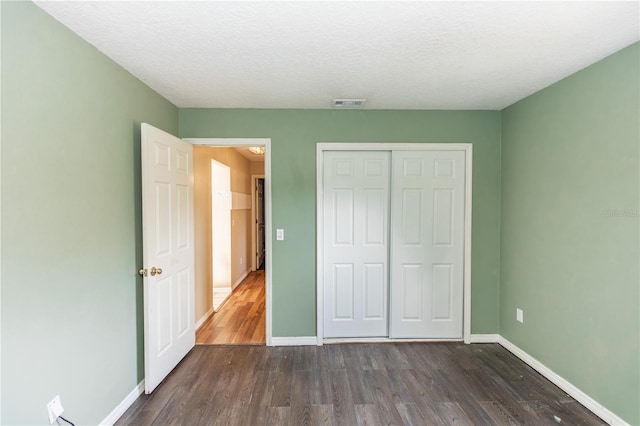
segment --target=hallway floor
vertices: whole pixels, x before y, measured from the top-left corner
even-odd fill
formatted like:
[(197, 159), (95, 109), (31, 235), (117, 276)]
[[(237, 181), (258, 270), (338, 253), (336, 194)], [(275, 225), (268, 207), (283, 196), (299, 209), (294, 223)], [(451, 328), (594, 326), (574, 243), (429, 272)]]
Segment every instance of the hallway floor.
[(196, 332), (196, 344), (202, 345), (244, 344), (251, 345), (262, 345), (266, 344), (265, 333), (265, 269), (252, 272), (237, 287), (220, 308)]

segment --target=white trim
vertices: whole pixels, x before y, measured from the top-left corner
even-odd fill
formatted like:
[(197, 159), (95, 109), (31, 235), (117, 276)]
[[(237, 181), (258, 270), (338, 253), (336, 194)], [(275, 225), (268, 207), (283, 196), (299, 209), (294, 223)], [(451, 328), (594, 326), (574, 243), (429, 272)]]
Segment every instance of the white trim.
[(629, 425), (625, 421), (603, 406), (595, 400), (545, 365), (502, 336), (499, 336), (499, 344), (509, 351), (538, 372), (565, 392), (610, 425)]
[(473, 193), (472, 180), (473, 146), (470, 144), (462, 144), (465, 151), (466, 180), (465, 185), (464, 239), (464, 267), (463, 278), (464, 282), (463, 287), (463, 339), (466, 344), (470, 344), (472, 307), (471, 300), (471, 283), (472, 279), (471, 272), (471, 252), (472, 246), (471, 242), (472, 228), (472, 191)]
[(426, 142), (404, 143), (383, 142), (365, 143), (333, 142), (319, 142), (315, 145), (323, 151), (325, 150), (336, 151), (412, 151), (422, 150), (437, 151), (468, 151), (470, 143), (432, 143)]
[(263, 145), (265, 148), (264, 160), (265, 166), (264, 174), (265, 178), (265, 227), (266, 261), (265, 288), (266, 298), (265, 302), (266, 314), (266, 323), (265, 330), (267, 346), (272, 346), (272, 254), (271, 230), (272, 228), (271, 201), (271, 138), (184, 138), (182, 139), (195, 145), (212, 146), (227, 146), (231, 147), (246, 146), (258, 146)]
[(316, 319), (317, 345), (322, 345), (324, 335), (323, 324), (324, 318), (323, 313), (324, 309), (323, 288), (323, 269), (324, 265), (323, 252), (323, 232), (324, 227), (323, 220), (323, 158), (324, 144), (317, 143), (316, 146), (316, 240)]
[(270, 346), (313, 346), (317, 345), (318, 341), (316, 336), (300, 336), (296, 337), (272, 337), (271, 344)]
[(316, 150), (316, 266), (317, 310), (317, 336), (319, 345), (324, 342), (323, 323), (323, 246), (322, 242), (323, 228), (323, 151), (384, 151), (417, 150), (442, 151), (465, 151), (465, 168), (466, 172), (465, 187), (464, 238), (463, 329), (463, 339), (465, 343), (470, 343), (471, 327), (471, 237), (472, 227), (472, 143), (316, 143)]
[(444, 339), (440, 338), (432, 339), (423, 339), (401, 338), (372, 337), (366, 337), (364, 338), (327, 338), (323, 339), (323, 344), (361, 343), (427, 343), (450, 342), (462, 342), (462, 339)]
[[(272, 142), (270, 138), (184, 138), (182, 139), (194, 145), (210, 146), (229, 147), (257, 146), (264, 145), (265, 147)], [(266, 163), (267, 154), (265, 150), (265, 161)]]
[(116, 407), (109, 414), (106, 418), (98, 424), (106, 426), (111, 426), (115, 424), (119, 419), (127, 410), (136, 401), (138, 397), (144, 393), (144, 380), (142, 380)]
[(245, 271), (243, 275), (232, 285), (232, 290), (236, 290), (234, 289), (248, 276), (251, 271), (250, 269), (246, 271)]
[(200, 327), (214, 314), (214, 310), (213, 307), (201, 317), (195, 325), (195, 327), (196, 333)]
[(213, 288), (212, 295), (212, 307), (214, 312), (218, 312), (220, 309), (228, 299), (232, 292), (232, 288)]
[(469, 342), (464, 341), (466, 342), (464, 343), (499, 343), (500, 341), (501, 336), (498, 334), (471, 334), (469, 337)]
[(235, 192), (231, 192), (231, 210), (251, 210), (251, 195), (242, 193)]

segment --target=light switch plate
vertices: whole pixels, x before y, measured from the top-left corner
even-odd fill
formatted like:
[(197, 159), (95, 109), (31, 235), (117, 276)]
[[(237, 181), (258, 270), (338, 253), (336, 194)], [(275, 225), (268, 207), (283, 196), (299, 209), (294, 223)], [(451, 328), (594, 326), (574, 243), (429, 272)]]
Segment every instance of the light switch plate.
[(284, 229), (276, 229), (276, 240), (280, 240), (278, 241), (284, 240)]
[(523, 323), (523, 310), (519, 308), (517, 308), (516, 311), (516, 318), (518, 322)]

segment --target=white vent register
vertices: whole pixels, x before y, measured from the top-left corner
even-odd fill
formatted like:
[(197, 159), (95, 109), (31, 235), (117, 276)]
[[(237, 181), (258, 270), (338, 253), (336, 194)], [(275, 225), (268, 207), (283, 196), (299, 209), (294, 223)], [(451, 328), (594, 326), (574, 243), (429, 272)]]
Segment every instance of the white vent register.
[(366, 99), (332, 99), (332, 108), (361, 108), (365, 105)]

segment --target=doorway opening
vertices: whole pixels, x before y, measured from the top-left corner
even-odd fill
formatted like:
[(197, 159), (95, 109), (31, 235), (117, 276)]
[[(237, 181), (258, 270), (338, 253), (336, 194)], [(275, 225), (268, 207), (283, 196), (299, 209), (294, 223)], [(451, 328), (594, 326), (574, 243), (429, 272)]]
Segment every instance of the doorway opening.
[[(195, 270), (196, 344), (270, 344), (270, 305), (267, 301), (270, 285), (270, 244), (267, 237), (270, 228), (269, 159), (268, 139), (255, 140), (217, 139), (188, 139), (194, 146), (194, 178), (196, 261)], [(251, 154), (248, 147), (264, 146), (261, 156)]]
[(231, 293), (232, 289), (231, 274), (231, 196), (230, 181), (231, 171), (230, 167), (215, 160), (211, 160), (211, 238), (212, 292), (213, 296), (212, 303), (214, 312), (218, 310)]
[(264, 175), (252, 175), (253, 186), (252, 184), (253, 196), (252, 195), (253, 204), (253, 213), (254, 225), (252, 231), (252, 244), (254, 256), (253, 265), (253, 270), (263, 270), (265, 267), (266, 252), (265, 237), (265, 182)]

